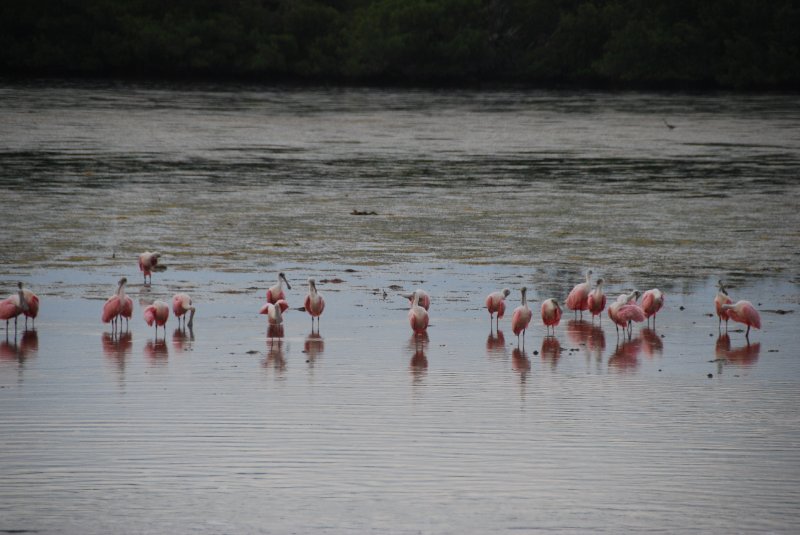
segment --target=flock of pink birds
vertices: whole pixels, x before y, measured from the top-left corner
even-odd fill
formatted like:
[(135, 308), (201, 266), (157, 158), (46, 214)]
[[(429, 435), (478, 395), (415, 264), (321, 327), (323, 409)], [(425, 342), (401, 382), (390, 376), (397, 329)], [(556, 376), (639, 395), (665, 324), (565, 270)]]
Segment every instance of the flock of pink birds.
[[(620, 296), (608, 306), (608, 316), (614, 323), (619, 336), (620, 329), (630, 337), (633, 324), (653, 318), (654, 326), (657, 313), (664, 306), (665, 294), (657, 288), (641, 293), (637, 290)], [(603, 278), (597, 279), (595, 287), (591, 288), (592, 270), (588, 270), (585, 282), (576, 285), (569, 293), (565, 303), (567, 308), (582, 315), (585, 310), (591, 314), (592, 321), (606, 309), (607, 299), (603, 291)], [(720, 280), (714, 302), (720, 326), (722, 321), (732, 320), (747, 325), (746, 338), (752, 328), (761, 329), (760, 315), (750, 301), (741, 300), (734, 304), (728, 295), (725, 285)], [(0, 320), (6, 320), (6, 333), (13, 318), (16, 332), (17, 317), (23, 315), (35, 322), (39, 308), (39, 298), (19, 282), (17, 293), (0, 302)], [(123, 277), (118, 283), (117, 291), (104, 302), (101, 318), (104, 323), (110, 323), (113, 330), (121, 329), (123, 318), (128, 324), (133, 312), (133, 300), (124, 293), (127, 279)], [(266, 291), (266, 302), (258, 313), (267, 315), (270, 327), (283, 328), (283, 314), (289, 307), (283, 287), (292, 288), (284, 273), (279, 273), (277, 283)], [(415, 334), (425, 333), (429, 324), (430, 296), (421, 288), (405, 296), (411, 303), (407, 318)], [(521, 287), (521, 305), (514, 309), (511, 322), (512, 332), (523, 339), (534, 315), (527, 302), (527, 287)], [(308, 279), (309, 288), (303, 308), (312, 317), (312, 331), (316, 320), (317, 327), (325, 306), (324, 297), (317, 291), (315, 279)], [(190, 296), (184, 293), (176, 293), (172, 300), (172, 311), (180, 323), (182, 318), (185, 326), (192, 327), (195, 309)], [(547, 298), (541, 304), (541, 318), (549, 336), (552, 328), (552, 334), (562, 318), (562, 307), (555, 298)], [(143, 317), (148, 326), (164, 327), (169, 317), (170, 307), (167, 303), (157, 300), (143, 309)], [(511, 293), (508, 288), (488, 294), (485, 301), (486, 308), (498, 327), (506, 308), (505, 300)], [(139, 267), (144, 276), (145, 284), (152, 281), (152, 272), (157, 265), (161, 254), (157, 252), (144, 252), (139, 257)]]

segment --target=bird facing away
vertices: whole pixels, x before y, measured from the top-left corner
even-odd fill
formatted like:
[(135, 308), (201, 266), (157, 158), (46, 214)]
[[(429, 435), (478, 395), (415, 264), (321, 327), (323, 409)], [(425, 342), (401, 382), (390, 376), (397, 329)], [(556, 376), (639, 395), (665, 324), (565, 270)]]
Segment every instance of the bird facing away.
[(649, 326), (649, 320), (652, 315), (653, 318), (653, 324), (655, 327), (655, 320), (657, 314), (663, 306), (665, 299), (665, 294), (658, 289), (652, 289), (644, 292), (642, 299), (642, 303), (641, 307), (645, 314)]
[(415, 334), (421, 334), (425, 332), (429, 323), (429, 317), (428, 313), (419, 303), (421, 295), (420, 295), (419, 291), (415, 291), (413, 295), (413, 299), (408, 314), (408, 319), (412, 329)]
[(562, 315), (562, 310), (557, 300), (553, 298), (550, 298), (543, 301), (541, 308), (541, 314), (542, 320), (547, 329), (549, 335), (549, 330), (552, 326), (553, 336), (555, 335), (555, 328), (560, 322)]
[[(182, 293), (178, 293), (173, 296), (172, 303), (172, 310), (178, 321), (179, 327), (182, 317), (184, 322), (184, 326), (187, 326), (191, 329), (193, 325), (193, 318), (196, 310), (191, 298), (188, 294)], [(189, 318), (187, 323), (186, 316), (187, 311), (189, 314)]]
[(607, 300), (606, 296), (603, 292), (602, 287), (604, 283), (604, 279), (600, 278), (597, 279), (595, 289), (588, 294), (587, 301), (587, 309), (591, 314), (593, 322), (594, 316), (600, 316), (600, 320), (602, 320), (602, 312), (605, 308)]
[(164, 301), (157, 300), (145, 308), (143, 314), (145, 320), (148, 326), (151, 326), (155, 324), (156, 337), (159, 325), (160, 326), (164, 327), (164, 336), (166, 336), (166, 325), (169, 315), (169, 306)]
[(408, 299), (410, 303), (413, 302), (414, 297), (415, 293), (419, 295), (419, 300), (418, 304), (427, 311), (428, 311), (430, 307), (431, 301), (429, 294), (424, 290), (419, 288), (410, 294), (401, 294), (404, 298)]
[(25, 321), (25, 326), (27, 329), (27, 322), (28, 318), (32, 318), (32, 327), (35, 328), (35, 320), (38, 315), (39, 307), (39, 297), (29, 289), (23, 288), (23, 299), (27, 307), (23, 312), (26, 318)]
[(22, 282), (18, 282), (18, 292), (15, 294), (8, 297), (2, 301), (0, 301), (0, 320), (6, 320), (6, 333), (8, 333), (8, 323), (11, 318), (13, 318), (15, 323), (15, 334), (17, 329), (17, 317), (28, 310), (28, 306), (25, 300)]
[(161, 253), (157, 252), (151, 252), (147, 251), (139, 255), (139, 269), (143, 272), (144, 278), (144, 284), (148, 284), (148, 275), (150, 278), (150, 283), (152, 283), (152, 269), (158, 264), (158, 260), (161, 256)]
[(281, 272), (278, 275), (277, 283), (268, 289), (266, 294), (267, 302), (273, 304), (277, 303), (280, 300), (285, 300), (286, 297), (283, 288), (283, 284), (285, 281), (287, 289), (291, 290), (291, 286), (286, 278), (285, 274)]
[(283, 314), (289, 307), (288, 302), (282, 299), (273, 304), (268, 302), (260, 309), (259, 314), (264, 314), (268, 316), (268, 323), (271, 325), (283, 325)]
[(519, 342), (520, 334), (522, 334), (523, 344), (524, 346), (524, 336), (532, 318), (532, 312), (527, 303), (527, 288), (523, 286), (521, 289), (521, 305), (515, 308), (512, 315), (512, 330), (514, 334), (518, 336), (518, 346)]
[(101, 317), (102, 323), (112, 323), (112, 330), (116, 330), (118, 325), (121, 331), (121, 322), (122, 318), (126, 318), (126, 324), (132, 316), (133, 306), (133, 300), (125, 294), (125, 286), (127, 282), (127, 278), (123, 277), (119, 280), (117, 290), (112, 296), (108, 298), (104, 304)]
[(575, 285), (567, 297), (566, 304), (569, 309), (577, 312), (579, 311), (582, 318), (582, 311), (588, 309), (588, 298), (590, 291), (590, 279), (593, 271), (588, 269), (585, 282)]
[(747, 325), (746, 338), (749, 338), (750, 327), (761, 329), (761, 324), (760, 315), (751, 302), (745, 300), (741, 300), (733, 304), (726, 304), (722, 305), (722, 309), (727, 312), (730, 319), (736, 322)]
[(305, 309), (311, 317), (312, 321), (312, 332), (314, 325), (314, 318), (317, 318), (317, 325), (319, 328), (319, 318), (323, 312), (325, 307), (325, 302), (323, 296), (317, 291), (315, 279), (309, 277), (308, 281), (309, 287), (309, 291), (305, 299), (304, 306)]
[(732, 299), (728, 295), (726, 288), (722, 280), (718, 280), (718, 291), (714, 300), (715, 308), (718, 318), (718, 331), (721, 331), (721, 322), (724, 320), (726, 324), (726, 332), (728, 325), (729, 315), (728, 311), (723, 309), (723, 305), (732, 303)]
[(490, 315), (490, 325), (494, 314), (497, 314), (496, 319), (497, 325), (499, 325), (499, 320), (504, 316), (505, 310), (505, 300), (510, 294), (510, 289), (506, 288), (502, 290), (490, 293), (486, 298), (485, 303), (487, 309)]

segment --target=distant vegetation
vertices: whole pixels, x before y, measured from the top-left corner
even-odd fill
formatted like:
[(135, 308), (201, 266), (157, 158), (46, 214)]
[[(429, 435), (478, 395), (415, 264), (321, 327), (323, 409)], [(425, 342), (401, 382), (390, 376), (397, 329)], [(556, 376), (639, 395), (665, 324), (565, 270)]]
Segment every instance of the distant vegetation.
[(3, 74), (174, 77), (243, 77), (259, 79), (345, 83), (446, 83), (505, 82), (541, 85), (566, 84), (620, 87), (800, 88), (800, 2), (791, 0), (260, 0), (1, 0), (0, 5), (0, 70)]

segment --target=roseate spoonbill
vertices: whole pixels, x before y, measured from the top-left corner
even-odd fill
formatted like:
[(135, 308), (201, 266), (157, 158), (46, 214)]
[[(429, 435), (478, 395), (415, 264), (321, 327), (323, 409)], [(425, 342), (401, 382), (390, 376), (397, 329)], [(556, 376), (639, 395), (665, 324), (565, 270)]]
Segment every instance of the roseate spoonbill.
[(600, 278), (597, 279), (595, 289), (591, 292), (589, 294), (587, 298), (587, 308), (592, 316), (592, 322), (595, 316), (599, 316), (602, 322), (602, 312), (605, 308), (607, 300), (606, 296), (603, 292), (602, 287), (605, 279)]
[(429, 323), (429, 318), (428, 313), (419, 303), (421, 295), (419, 291), (414, 291), (413, 298), (408, 314), (409, 323), (414, 333), (419, 334), (425, 333)]
[(32, 328), (35, 328), (35, 320), (38, 315), (39, 307), (39, 297), (29, 289), (23, 288), (23, 297), (28, 309), (22, 312), (26, 316), (25, 323), (25, 327), (27, 330), (27, 319), (32, 317)]
[(147, 251), (139, 255), (139, 269), (143, 272), (144, 278), (144, 284), (148, 284), (147, 279), (149, 277), (152, 284), (152, 274), (151, 272), (158, 263), (158, 259), (161, 257), (161, 253), (157, 252), (151, 252)]
[[(178, 321), (179, 327), (180, 325), (181, 317), (183, 317), (184, 325), (189, 327), (190, 330), (193, 325), (193, 318), (196, 310), (194, 305), (190, 296), (184, 293), (178, 293), (173, 296), (172, 303), (172, 310)], [(185, 314), (189, 311), (189, 319), (187, 323)]]
[(626, 326), (628, 329), (628, 337), (631, 338), (632, 334), (632, 322), (645, 322), (646, 317), (642, 308), (634, 302), (624, 304), (618, 308), (615, 314), (615, 323), (621, 327), (623, 327), (623, 333)]
[(512, 324), (512, 330), (518, 337), (518, 346), (520, 334), (522, 334), (523, 346), (524, 348), (524, 336), (532, 318), (532, 312), (527, 303), (526, 292), (527, 294), (527, 288), (523, 286), (521, 289), (521, 305), (515, 308), (513, 312), (511, 326)]
[(727, 312), (730, 319), (736, 322), (747, 325), (746, 338), (749, 338), (750, 327), (753, 327), (757, 329), (761, 329), (761, 324), (760, 315), (751, 302), (745, 300), (741, 300), (733, 304), (723, 304), (722, 309)]
[(575, 286), (570, 292), (567, 298), (566, 303), (567, 307), (577, 313), (579, 310), (582, 318), (582, 311), (588, 309), (588, 298), (590, 291), (590, 279), (592, 274), (592, 270), (588, 270), (586, 276), (586, 281)]
[(429, 294), (425, 290), (417, 289), (414, 293), (406, 294), (400, 294), (411, 302), (413, 302), (414, 296), (415, 293), (419, 293), (419, 305), (427, 311), (429, 310), (431, 301)]
[(548, 330), (547, 334), (552, 326), (553, 336), (555, 335), (555, 327), (559, 324), (562, 314), (562, 310), (557, 300), (553, 298), (549, 298), (542, 302), (541, 311), (541, 316), (544, 324)]
[[(615, 323), (615, 327), (617, 331), (617, 335), (619, 335), (619, 327), (623, 327), (623, 334), (625, 329), (628, 325), (631, 319), (625, 319), (621, 318), (619, 313), (623, 307), (629, 306), (633, 306), (641, 311), (641, 308), (636, 305), (635, 303), (640, 294), (638, 290), (635, 290), (629, 294), (622, 294), (618, 296), (617, 300), (608, 307), (608, 314), (611, 320)], [(634, 310), (629, 310), (625, 315), (637, 315)], [(644, 321), (644, 314), (642, 310), (642, 319), (638, 321)]]
[(733, 303), (727, 292), (722, 280), (718, 280), (718, 291), (715, 297), (714, 301), (716, 312), (718, 316), (718, 333), (721, 329), (721, 323), (724, 319), (726, 323), (726, 331), (727, 331), (729, 316), (729, 312), (723, 309), (723, 305)]
[(267, 303), (260, 309), (259, 313), (268, 315), (268, 323), (271, 325), (283, 325), (283, 314), (289, 307), (288, 302), (282, 299), (274, 303)]
[(658, 289), (652, 289), (644, 292), (642, 299), (642, 303), (641, 307), (645, 314), (649, 327), (649, 318), (653, 316), (653, 325), (655, 328), (655, 322), (657, 313), (663, 306), (665, 298), (665, 294)]
[(124, 287), (128, 280), (124, 277), (118, 281), (118, 288), (114, 295), (108, 298), (104, 304), (101, 319), (103, 323), (112, 323), (112, 330), (116, 330), (117, 322), (119, 319), (119, 326), (121, 331), (121, 317), (126, 318), (126, 322), (132, 317), (133, 303), (131, 298), (125, 294)]
[(312, 330), (313, 332), (314, 318), (317, 318), (317, 326), (319, 330), (319, 318), (323, 312), (325, 305), (325, 301), (321, 294), (317, 291), (315, 279), (309, 277), (308, 281), (309, 287), (309, 292), (305, 299), (304, 306), (305, 309), (311, 317), (312, 321)]
[(287, 289), (292, 289), (286, 278), (284, 273), (280, 272), (278, 275), (277, 283), (268, 289), (266, 294), (267, 302), (273, 304), (277, 303), (280, 300), (285, 300), (285, 294), (283, 288), (283, 283), (286, 282)]
[(485, 303), (490, 315), (490, 325), (492, 320), (492, 317), (496, 312), (497, 316), (496, 322), (499, 327), (499, 320), (504, 316), (505, 310), (505, 299), (510, 293), (510, 289), (504, 288), (503, 290), (490, 293), (486, 298)]
[(168, 304), (160, 300), (156, 300), (150, 305), (145, 308), (143, 314), (145, 320), (148, 326), (155, 325), (156, 338), (157, 336), (157, 330), (159, 326), (164, 327), (164, 338), (166, 335), (166, 325), (169, 315), (169, 308)]
[(17, 330), (17, 317), (28, 310), (28, 305), (25, 299), (22, 282), (18, 282), (18, 294), (12, 295), (0, 302), (0, 320), (6, 320), (6, 332), (8, 335), (8, 323), (11, 318), (14, 318), (15, 322), (15, 334)]

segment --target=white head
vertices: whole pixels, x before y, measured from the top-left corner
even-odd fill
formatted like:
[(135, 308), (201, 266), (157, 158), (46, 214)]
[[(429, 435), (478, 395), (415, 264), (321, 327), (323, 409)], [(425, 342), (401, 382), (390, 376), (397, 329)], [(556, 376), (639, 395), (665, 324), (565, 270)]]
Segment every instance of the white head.
[(507, 288), (504, 288), (502, 291), (504, 298), (509, 296), (511, 292), (511, 290)]

